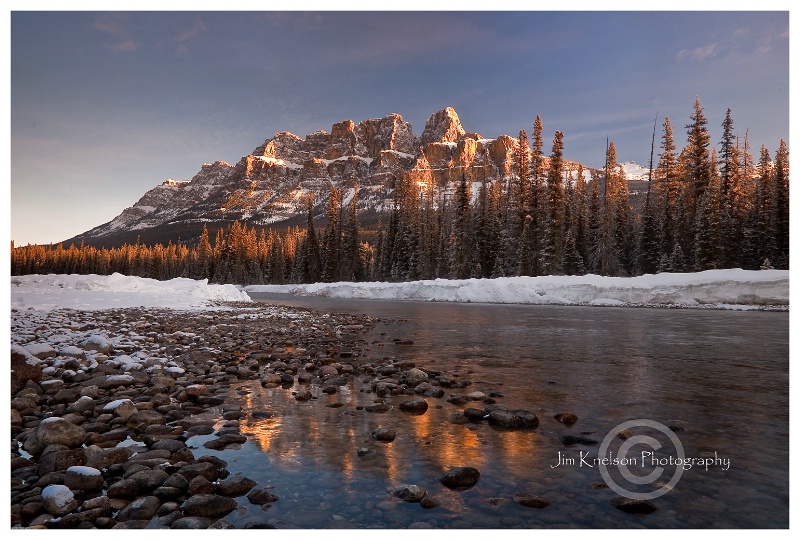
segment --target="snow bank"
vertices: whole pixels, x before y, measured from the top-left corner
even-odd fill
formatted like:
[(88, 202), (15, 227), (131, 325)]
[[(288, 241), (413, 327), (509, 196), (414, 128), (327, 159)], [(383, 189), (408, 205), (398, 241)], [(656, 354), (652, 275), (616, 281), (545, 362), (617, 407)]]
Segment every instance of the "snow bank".
[(789, 271), (779, 270), (749, 271), (738, 269), (727, 269), (690, 273), (665, 273), (625, 278), (592, 275), (574, 276), (519, 277), (488, 279), (448, 280), (439, 279), (400, 283), (375, 282), (361, 283), (340, 282), (293, 285), (261, 285), (244, 287), (247, 292), (289, 293), (299, 295), (347, 298), (460, 302), (580, 305), (651, 305), (712, 306), (730, 309), (767, 305), (789, 307)]
[(212, 303), (238, 301), (250, 302), (250, 298), (233, 285), (211, 285), (205, 280), (178, 278), (165, 281), (114, 274), (109, 276), (91, 275), (31, 275), (11, 277), (11, 307), (19, 309), (31, 308), (45, 310), (64, 308), (87, 310), (134, 307), (161, 307), (186, 310), (211, 307)]

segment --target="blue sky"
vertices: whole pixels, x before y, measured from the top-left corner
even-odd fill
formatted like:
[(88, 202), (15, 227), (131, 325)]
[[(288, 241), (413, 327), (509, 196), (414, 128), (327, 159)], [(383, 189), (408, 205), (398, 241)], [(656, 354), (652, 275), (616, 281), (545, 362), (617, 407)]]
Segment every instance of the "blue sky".
[(701, 97), (714, 144), (719, 141), (726, 108), (731, 108), (735, 129), (743, 136), (747, 128), (755, 156), (763, 143), (773, 154), (782, 138), (789, 142), (789, 12), (260, 12), (15, 12), (11, 13), (10, 89), (11, 237), (17, 244), (58, 242), (110, 220), (165, 178), (190, 179), (205, 161), (223, 160), (234, 163), (280, 130), (304, 136), (344, 119), (361, 120), (399, 112), (419, 136), (429, 115), (449, 105), (456, 109), (466, 130), (488, 137), (530, 131), (536, 114), (542, 116), (547, 152), (557, 129), (565, 133), (565, 158), (601, 167), (607, 135), (616, 144), (619, 159), (648, 163), (654, 116), (671, 118), (681, 147), (696, 95)]

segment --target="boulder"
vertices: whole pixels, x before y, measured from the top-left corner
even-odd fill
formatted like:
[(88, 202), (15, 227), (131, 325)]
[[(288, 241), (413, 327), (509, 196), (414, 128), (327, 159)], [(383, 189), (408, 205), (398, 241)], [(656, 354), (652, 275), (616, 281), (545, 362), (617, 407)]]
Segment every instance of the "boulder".
[(438, 477), (439, 482), (451, 489), (467, 489), (474, 486), (479, 481), (480, 473), (475, 467), (455, 467), (445, 472)]
[(31, 454), (38, 455), (50, 444), (61, 444), (69, 448), (75, 448), (81, 445), (85, 436), (85, 431), (80, 427), (59, 417), (52, 417), (43, 419), (32, 433), (28, 437), (24, 445), (24, 449)]

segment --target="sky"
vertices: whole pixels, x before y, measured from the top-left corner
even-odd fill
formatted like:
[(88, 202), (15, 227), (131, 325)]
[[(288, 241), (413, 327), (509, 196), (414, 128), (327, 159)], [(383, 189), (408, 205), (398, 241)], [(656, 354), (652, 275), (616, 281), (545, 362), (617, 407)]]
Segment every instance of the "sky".
[(9, 13), (10, 238), (17, 244), (56, 243), (109, 221), (165, 179), (190, 180), (204, 163), (222, 160), (234, 164), (280, 130), (303, 136), (345, 119), (357, 121), (398, 112), (420, 136), (428, 116), (450, 105), (457, 111), (465, 130), (489, 138), (531, 130), (537, 113), (542, 119), (547, 154), (556, 130), (564, 132), (564, 157), (593, 167), (603, 166), (606, 137), (615, 142), (619, 160), (648, 164), (654, 119), (660, 136), (665, 115), (671, 118), (679, 146), (683, 146), (696, 95), (701, 99), (714, 145), (719, 142), (726, 110), (730, 107), (735, 129), (743, 138), (746, 129), (755, 157), (763, 143), (773, 155), (782, 138), (790, 146), (789, 87), (789, 3), (769, 12), (679, 11), (662, 12), (456, 11), (361, 12), (173, 11), (13, 11), (32, 8), (18, 1)]

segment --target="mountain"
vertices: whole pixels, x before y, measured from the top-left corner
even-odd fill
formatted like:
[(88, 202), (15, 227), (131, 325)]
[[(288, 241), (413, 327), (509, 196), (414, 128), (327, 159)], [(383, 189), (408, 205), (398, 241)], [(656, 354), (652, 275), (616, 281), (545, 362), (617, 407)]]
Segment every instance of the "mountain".
[[(390, 208), (395, 181), (403, 174), (432, 179), (437, 188), (447, 190), (466, 173), (475, 185), (511, 174), (518, 139), (505, 135), (490, 139), (465, 131), (455, 110), (446, 108), (430, 116), (420, 137), (414, 135), (411, 124), (395, 113), (357, 123), (347, 120), (334, 124), (330, 131), (319, 130), (303, 138), (288, 132), (277, 132), (234, 165), (221, 161), (203, 164), (199, 172), (189, 181), (168, 180), (148, 191), (132, 206), (110, 221), (64, 242), (110, 247), (138, 241), (150, 243), (197, 239), (206, 224), (210, 231), (238, 220), (247, 222), (251, 226), (287, 226), (305, 223), (307, 197), (312, 197), (315, 214), (322, 214), (331, 186), (344, 190), (346, 202), (352, 197), (353, 189), (358, 185), (358, 207), (363, 220), (368, 223)], [(566, 161), (568, 170), (578, 164)]]

